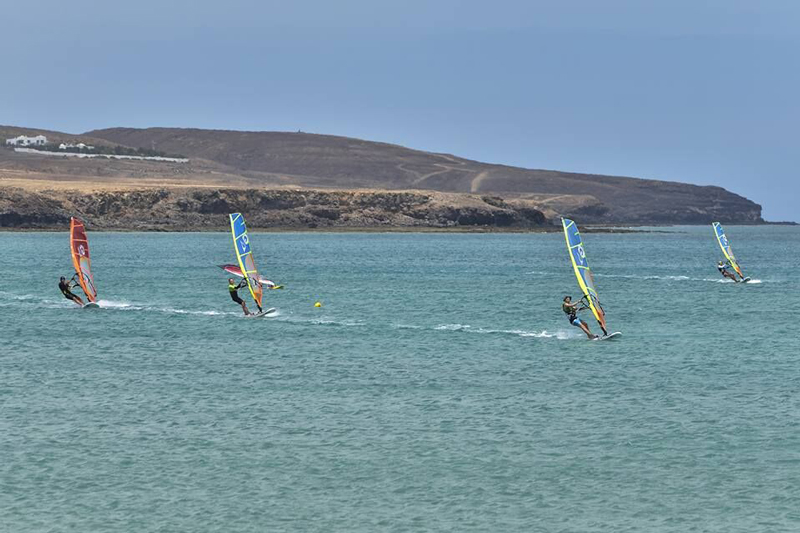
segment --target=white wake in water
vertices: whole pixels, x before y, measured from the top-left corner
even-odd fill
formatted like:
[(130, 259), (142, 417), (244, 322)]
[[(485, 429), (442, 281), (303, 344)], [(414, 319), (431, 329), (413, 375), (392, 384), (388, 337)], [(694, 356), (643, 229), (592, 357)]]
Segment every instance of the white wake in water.
[(114, 301), (101, 299), (96, 302), (102, 308), (109, 309), (132, 310), (142, 310), (146, 307), (124, 302)]
[[(726, 278), (724, 279), (706, 279), (702, 281), (716, 282), (717, 283), (734, 284), (738, 283), (732, 280)], [(745, 285), (757, 284), (761, 284), (764, 282), (759, 279), (752, 279), (746, 283), (743, 283)]]
[(509, 330), (499, 329), (494, 329), (479, 327), (474, 327), (470, 325), (460, 324), (442, 324), (432, 328), (435, 330), (442, 331), (458, 331), (482, 334), (503, 334), (514, 335), (522, 337), (545, 338), (555, 338), (560, 340), (564, 340), (572, 337), (569, 332), (561, 330), (550, 332), (546, 330), (538, 331), (531, 331), (516, 329)]
[[(650, 281), (683, 281), (702, 282), (725, 283), (736, 283), (728, 278), (699, 278), (682, 275), (666, 275), (662, 276), (654, 275), (649, 275), (645, 276), (637, 275), (607, 274), (593, 273), (594, 277), (624, 279), (630, 279)], [(753, 279), (747, 283), (750, 284), (760, 284), (764, 282), (759, 279)]]
[(281, 312), (277, 311), (266, 315), (267, 318), (278, 318), (277, 322), (283, 322), (292, 324), (330, 326), (357, 327), (362, 327), (367, 325), (365, 322), (349, 320), (339, 320), (327, 318), (318, 318), (295, 316), (290, 313), (286, 316), (282, 316)]
[(176, 308), (168, 306), (159, 306), (121, 301), (106, 300), (102, 299), (97, 301), (101, 309), (124, 311), (135, 311), (152, 312), (181, 315), (214, 316), (244, 316), (240, 313), (227, 311), (209, 310), (191, 310)]

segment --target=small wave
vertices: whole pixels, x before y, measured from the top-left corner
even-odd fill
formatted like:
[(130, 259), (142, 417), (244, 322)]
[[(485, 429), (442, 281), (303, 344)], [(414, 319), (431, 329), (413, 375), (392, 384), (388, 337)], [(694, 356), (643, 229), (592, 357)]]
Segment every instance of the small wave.
[(31, 294), (25, 294), (21, 295), (3, 291), (0, 291), (0, 297), (5, 300), (12, 300), (20, 302), (33, 302), (41, 304), (58, 304), (69, 303), (74, 305), (65, 298), (56, 300), (47, 299), (37, 295)]
[[(640, 275), (607, 274), (601, 274), (592, 274), (596, 277), (600, 277), (624, 279), (656, 280), (685, 281), (692, 280), (693, 278), (683, 275), (667, 275), (663, 276), (653, 275), (648, 275), (644, 276)], [(697, 281), (699, 279), (693, 279)]]
[(167, 313), (186, 315), (217, 316), (234, 315), (238, 316), (241, 313), (225, 312), (210, 310), (187, 310), (168, 307), (160, 307), (156, 308), (143, 308), (146, 310), (152, 310)]
[[(20, 295), (16, 295), (10, 294), (10, 298), (21, 301), (32, 300), (40, 300), (41, 302), (41, 298), (36, 296), (37, 295), (30, 294)], [(5, 295), (9, 295), (9, 293), (2, 293)]]
[(341, 321), (325, 319), (313, 319), (308, 321), (309, 323), (317, 325), (336, 326), (356, 327), (365, 326), (366, 324), (362, 322), (350, 321)]
[(468, 325), (456, 324), (443, 324), (433, 328), (434, 330), (447, 331), (457, 331), (466, 330), (472, 327)]
[[(337, 320), (321, 318), (312, 318), (292, 316), (287, 316), (279, 319), (280, 322), (299, 324), (307, 324), (325, 326), (361, 327), (365, 326), (368, 324), (359, 321)], [(275, 315), (277, 314), (270, 313), (267, 317), (273, 317), (278, 318), (281, 314)]]

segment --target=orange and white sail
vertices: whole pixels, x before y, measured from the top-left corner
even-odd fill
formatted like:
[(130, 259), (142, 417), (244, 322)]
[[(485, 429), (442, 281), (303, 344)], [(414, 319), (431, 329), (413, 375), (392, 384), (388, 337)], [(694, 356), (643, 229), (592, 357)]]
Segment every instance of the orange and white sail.
[(97, 292), (91, 270), (91, 265), (88, 241), (84, 225), (82, 221), (72, 216), (70, 224), (70, 247), (73, 265), (77, 275), (78, 282), (86, 295), (87, 299), (91, 302), (95, 302), (97, 298)]

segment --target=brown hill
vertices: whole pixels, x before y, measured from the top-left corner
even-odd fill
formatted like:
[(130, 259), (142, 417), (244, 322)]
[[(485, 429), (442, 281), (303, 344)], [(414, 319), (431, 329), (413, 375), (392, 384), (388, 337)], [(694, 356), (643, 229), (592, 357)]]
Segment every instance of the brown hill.
[(394, 145), (333, 136), (300, 133), (254, 132), (159, 128), (143, 129), (118, 128), (92, 131), (81, 135), (0, 125), (0, 143), (15, 135), (45, 134), (51, 142), (76, 142), (146, 148), (189, 156), (189, 163), (134, 160), (64, 158), (45, 154), (18, 153), (3, 146), (0, 150), (0, 186), (20, 187), (28, 190), (65, 189), (86, 191), (129, 189), (147, 187), (188, 187), (270, 189), (279, 188), (345, 190), (425, 190), (501, 198), (510, 206), (517, 204), (538, 209), (551, 219), (559, 215), (575, 217), (583, 223), (705, 223), (715, 220), (743, 223), (761, 223), (761, 206), (719, 187), (704, 187), (673, 182), (528, 169), (482, 163), (445, 154), (429, 153)]
[(674, 182), (529, 169), (482, 163), (449, 155), (414, 150), (395, 145), (343, 137), (302, 133), (257, 132), (165, 128), (134, 129), (129, 128), (114, 128), (87, 132), (89, 136), (133, 147), (154, 147), (161, 151), (177, 153), (222, 164), (262, 184), (289, 184), (307, 187), (398, 189), (425, 189), (446, 192), (491, 194), (537, 200), (549, 215), (561, 214), (579, 217), (588, 222), (665, 223), (705, 223), (715, 220), (746, 223), (761, 222), (761, 207), (753, 202), (719, 187), (692, 185)]

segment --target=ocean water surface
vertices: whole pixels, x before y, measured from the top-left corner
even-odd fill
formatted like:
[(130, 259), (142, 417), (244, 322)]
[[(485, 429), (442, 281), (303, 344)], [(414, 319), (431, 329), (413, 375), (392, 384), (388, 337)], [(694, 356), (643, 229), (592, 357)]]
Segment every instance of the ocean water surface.
[(568, 324), (559, 306), (564, 295), (579, 296), (562, 234), (390, 234), (260, 233), (250, 235), (261, 272), (287, 288), (267, 293), (267, 306), (280, 310), (274, 319), (245, 319), (227, 294), (227, 277), (216, 265), (235, 261), (229, 234), (88, 232), (101, 310), (80, 309), (59, 295), (57, 277), (72, 274), (67, 233), (0, 233), (0, 531), (260, 532), (265, 531), (608, 531), (800, 531), (800, 341), (798, 337), (800, 229), (792, 227), (725, 227), (752, 284), (723, 283), (714, 266), (721, 255), (710, 227), (653, 228), (653, 233), (583, 235), (610, 329), (624, 332), (620, 340), (592, 342)]

